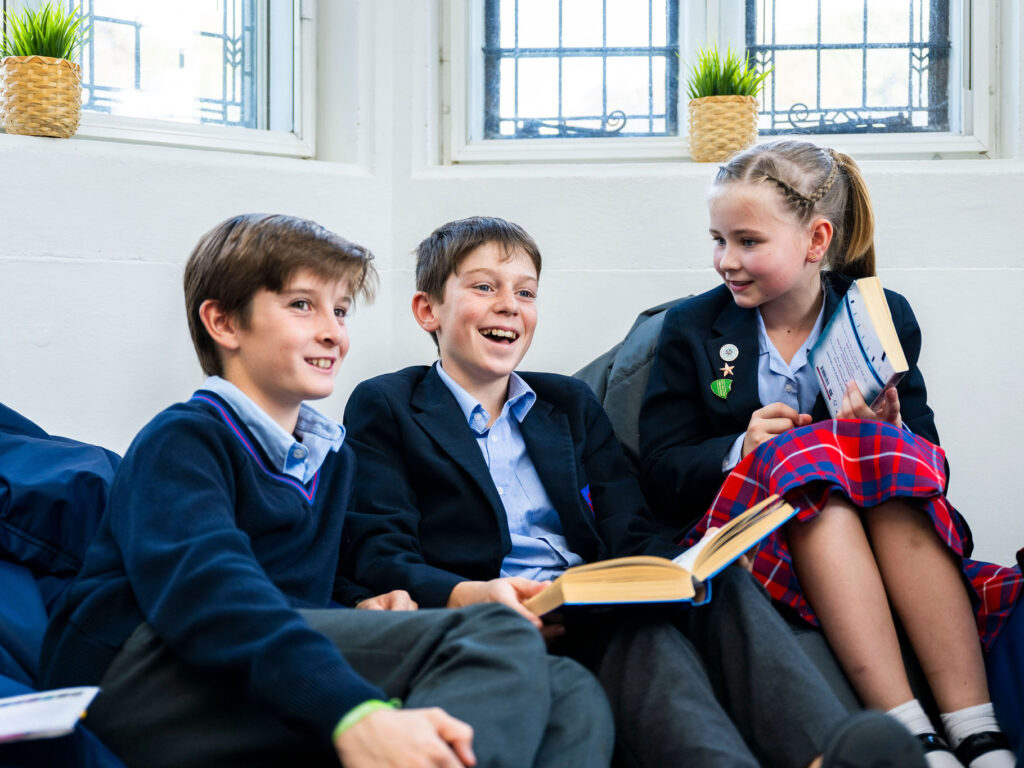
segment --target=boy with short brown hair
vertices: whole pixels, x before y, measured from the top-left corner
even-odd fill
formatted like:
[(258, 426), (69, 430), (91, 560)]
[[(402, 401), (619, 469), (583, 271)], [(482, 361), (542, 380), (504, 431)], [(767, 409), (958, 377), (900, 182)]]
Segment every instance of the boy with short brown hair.
[[(521, 604), (570, 566), (626, 555), (678, 556), (681, 547), (660, 538), (607, 418), (589, 387), (576, 379), (551, 373), (516, 373), (536, 329), (540, 252), (522, 227), (497, 218), (475, 217), (442, 225), (419, 245), (412, 311), (419, 325), (436, 338), (440, 361), (369, 379), (355, 388), (344, 416), (359, 465), (345, 561), (359, 581), (378, 589), (407, 589), (423, 606), (461, 606), (491, 602), (507, 604), (540, 627), (542, 622)], [(584, 626), (570, 626), (553, 647), (586, 663), (600, 678), (612, 705), (625, 765), (778, 766), (842, 766), (924, 765), (914, 738), (893, 719), (872, 713), (851, 719), (811, 664), (750, 574), (733, 566), (714, 577), (714, 600), (683, 615), (676, 624), (656, 617), (599, 615)]]

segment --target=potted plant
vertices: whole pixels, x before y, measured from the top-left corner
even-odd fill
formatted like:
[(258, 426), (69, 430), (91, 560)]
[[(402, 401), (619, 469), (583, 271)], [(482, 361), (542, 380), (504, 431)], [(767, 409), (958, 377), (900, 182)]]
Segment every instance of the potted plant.
[(5, 14), (5, 30), (0, 40), (0, 125), (6, 133), (69, 138), (77, 130), (81, 113), (81, 67), (71, 59), (76, 58), (84, 41), (86, 30), (78, 8), (65, 10), (64, 5), (48, 2), (40, 8), (27, 7), (17, 14)]
[(687, 84), (687, 93), (689, 97), (689, 136), (691, 156), (696, 162), (718, 162), (754, 143), (757, 138), (758, 103), (755, 96), (761, 89), (772, 68), (759, 73), (751, 60), (729, 49), (722, 56), (716, 46), (698, 50), (695, 65), (690, 68)]

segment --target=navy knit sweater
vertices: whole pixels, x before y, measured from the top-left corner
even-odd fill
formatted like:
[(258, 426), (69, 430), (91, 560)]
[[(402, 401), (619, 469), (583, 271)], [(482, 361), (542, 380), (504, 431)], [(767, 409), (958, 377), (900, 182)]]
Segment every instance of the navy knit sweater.
[(200, 391), (188, 402), (176, 404), (156, 416), (135, 439), (115, 475), (106, 512), (80, 572), (53, 614), (44, 642), (40, 673), (45, 687), (97, 684), (129, 635), (144, 620), (185, 662), (241, 680), (251, 695), (294, 724), (305, 725), (326, 738), (347, 710), (370, 698), (386, 698), (383, 692), (357, 675), (327, 638), (309, 628), (294, 608), (329, 606), (355, 461), (348, 445), (331, 454), (308, 485), (274, 472), (260, 446), (229, 406), (213, 393)]

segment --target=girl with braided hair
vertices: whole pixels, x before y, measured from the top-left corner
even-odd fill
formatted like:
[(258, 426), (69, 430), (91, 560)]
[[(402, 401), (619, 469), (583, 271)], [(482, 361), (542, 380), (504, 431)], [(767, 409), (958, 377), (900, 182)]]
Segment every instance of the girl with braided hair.
[[(970, 561), (970, 529), (945, 498), (946, 467), (918, 363), (921, 333), (907, 299), (888, 290), (885, 297), (911, 369), (873, 410), (851, 384), (836, 419), (830, 419), (807, 355), (854, 279), (874, 275), (873, 213), (867, 189), (857, 164), (846, 155), (802, 141), (783, 141), (750, 148), (718, 169), (709, 202), (714, 267), (725, 284), (675, 306), (666, 314), (640, 416), (641, 478), (650, 503), (665, 522), (683, 530), (708, 509), (687, 536), (693, 540), (771, 493), (781, 493), (800, 511), (793, 521), (761, 545), (753, 559), (753, 571), (777, 601), (787, 604), (809, 622), (820, 625), (865, 706), (890, 712), (921, 737), (931, 767), (1012, 768), (1015, 761), (995, 720), (983, 665), (983, 646), (993, 641), (1021, 590), (1021, 570)], [(943, 726), (956, 757), (938, 737), (907, 681), (892, 611), (904, 627), (940, 709)]]

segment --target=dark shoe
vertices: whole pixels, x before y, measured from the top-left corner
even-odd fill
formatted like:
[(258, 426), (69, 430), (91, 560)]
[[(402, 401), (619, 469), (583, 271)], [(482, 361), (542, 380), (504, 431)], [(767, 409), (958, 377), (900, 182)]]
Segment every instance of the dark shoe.
[(973, 734), (965, 739), (954, 751), (956, 756), (964, 766), (969, 765), (974, 759), (988, 752), (1000, 749), (1012, 751), (1008, 740), (1004, 733), (997, 731), (987, 731)]
[(934, 732), (916, 734), (916, 737), (921, 745), (925, 753), (936, 751), (943, 751), (952, 753), (947, 743)]
[(823, 753), (822, 768), (927, 768), (921, 746), (916, 738), (897, 720), (880, 712), (864, 711), (852, 716), (841, 724), (830, 736)]

